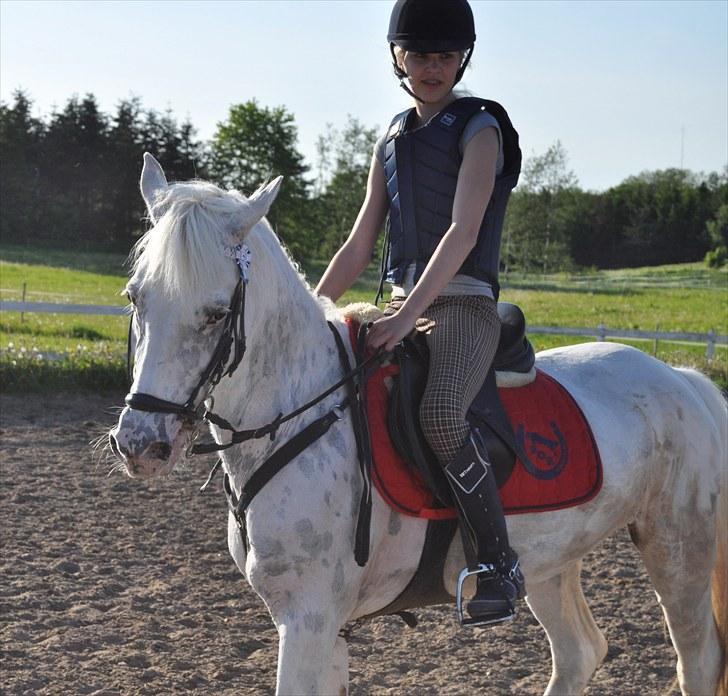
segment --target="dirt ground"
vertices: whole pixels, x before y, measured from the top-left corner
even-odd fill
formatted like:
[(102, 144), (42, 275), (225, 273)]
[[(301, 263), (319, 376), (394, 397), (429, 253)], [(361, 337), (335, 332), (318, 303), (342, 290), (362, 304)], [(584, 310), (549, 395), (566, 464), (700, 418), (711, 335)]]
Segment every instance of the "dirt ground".
[[(122, 395), (111, 394), (86, 397), (0, 397), (0, 522), (2, 551), (0, 585), (0, 692), (7, 694), (272, 694), (275, 682), (277, 635), (265, 608), (235, 567), (226, 547), (226, 504), (218, 488), (202, 496), (196, 491), (207, 475), (207, 461), (197, 461), (166, 479), (146, 483), (131, 480), (119, 473), (107, 476), (108, 465), (96, 466), (89, 443), (113, 423)], [(459, 629), (451, 606), (418, 611), (419, 625), (410, 630), (397, 618), (383, 618), (353, 627), (350, 639), (351, 694), (540, 694), (550, 675), (550, 652), (544, 632), (526, 609), (512, 625), (488, 629)], [(607, 659), (595, 675), (586, 693), (642, 696), (667, 693), (675, 675), (675, 654), (664, 633), (661, 613), (637, 554), (625, 532), (605, 543), (585, 560), (584, 587), (594, 615), (610, 643)]]

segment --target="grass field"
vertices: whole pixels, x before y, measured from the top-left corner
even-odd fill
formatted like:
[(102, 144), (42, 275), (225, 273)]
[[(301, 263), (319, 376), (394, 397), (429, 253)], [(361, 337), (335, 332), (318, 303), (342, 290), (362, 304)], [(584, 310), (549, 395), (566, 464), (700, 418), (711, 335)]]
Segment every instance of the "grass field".
[[(690, 332), (728, 333), (728, 270), (707, 269), (701, 264), (681, 264), (661, 267), (542, 276), (524, 276), (513, 274), (503, 277), (502, 300), (520, 304), (532, 326), (560, 326), (594, 328), (601, 323), (611, 328)], [(47, 314), (5, 312), (0, 319), (0, 377), (4, 390), (74, 388), (97, 388), (123, 386), (127, 323), (123, 317)], [(124, 255), (41, 250), (0, 244), (0, 299), (85, 304), (126, 305), (120, 293), (126, 281), (126, 260)], [(728, 351), (720, 347), (714, 360), (707, 364), (704, 345), (658, 343), (657, 356), (671, 363), (693, 364), (706, 371), (723, 386), (728, 387)], [(342, 303), (373, 300), (378, 280), (378, 269), (373, 265), (342, 299)], [(573, 337), (531, 334), (536, 350), (580, 341)], [(314, 262), (305, 265), (306, 275), (313, 284), (322, 275), (326, 262)], [(654, 342), (630, 342), (648, 352), (655, 352)]]

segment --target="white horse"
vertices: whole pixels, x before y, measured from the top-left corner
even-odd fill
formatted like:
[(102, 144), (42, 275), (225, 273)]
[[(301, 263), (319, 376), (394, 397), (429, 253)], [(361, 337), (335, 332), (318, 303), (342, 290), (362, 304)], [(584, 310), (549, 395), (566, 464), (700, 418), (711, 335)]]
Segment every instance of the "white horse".
[[(591, 425), (603, 460), (604, 480), (600, 494), (588, 503), (564, 510), (507, 517), (508, 531), (527, 578), (528, 604), (550, 638), (553, 668), (546, 694), (580, 693), (607, 653), (607, 643), (589, 611), (580, 586), (581, 558), (617, 529), (628, 526), (652, 580), (677, 653), (677, 674), (683, 694), (712, 694), (727, 686), (723, 644), (726, 634), (726, 565), (728, 445), (726, 402), (709, 380), (693, 370), (673, 369), (633, 348), (607, 343), (593, 343), (546, 351), (537, 355), (537, 365), (569, 389)], [(154, 225), (141, 241), (127, 290), (135, 307), (138, 341), (132, 391), (169, 403), (185, 403), (196, 388), (216, 346), (241, 273), (228, 251), (242, 242), (251, 250), (245, 316), (248, 349), (235, 372), (214, 387), (214, 411), (239, 428), (255, 428), (295, 409), (336, 382), (343, 375), (327, 318), (347, 341), (347, 330), (336, 307), (313, 295), (264, 218), (279, 188), (279, 179), (248, 197), (201, 182), (168, 184), (158, 163), (147, 154), (140, 184)], [(383, 608), (402, 592), (418, 566), (427, 521), (396, 514), (374, 492), (369, 562), (360, 568), (353, 558), (353, 540), (362, 485), (351, 422), (348, 413), (271, 480), (247, 509), (248, 553), (232, 516), (228, 524), (228, 545), (237, 566), (268, 607), (279, 634), (277, 694), (346, 693), (348, 686), (348, 652), (340, 631), (345, 623)], [(179, 414), (125, 408), (110, 435), (111, 445), (132, 477), (160, 476), (171, 471), (185, 450), (195, 426)], [(256, 439), (224, 451), (223, 464), (237, 494), (270, 452), (343, 399), (343, 388), (309, 411), (281, 425), (275, 439)], [(457, 575), (465, 563), (460, 540), (454, 540), (445, 565), (445, 585), (454, 593)], [(211, 430), (218, 443), (230, 436), (214, 425)], [(201, 385), (194, 406), (208, 396), (208, 385)]]

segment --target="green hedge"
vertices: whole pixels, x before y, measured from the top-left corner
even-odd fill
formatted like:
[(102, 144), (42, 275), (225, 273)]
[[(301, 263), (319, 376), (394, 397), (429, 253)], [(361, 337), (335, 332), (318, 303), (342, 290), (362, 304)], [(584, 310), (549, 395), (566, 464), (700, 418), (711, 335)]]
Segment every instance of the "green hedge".
[(127, 385), (127, 377), (125, 356), (83, 349), (60, 355), (49, 355), (36, 351), (17, 351), (11, 348), (0, 352), (0, 386), (4, 393), (48, 393), (60, 391), (90, 391), (123, 390)]

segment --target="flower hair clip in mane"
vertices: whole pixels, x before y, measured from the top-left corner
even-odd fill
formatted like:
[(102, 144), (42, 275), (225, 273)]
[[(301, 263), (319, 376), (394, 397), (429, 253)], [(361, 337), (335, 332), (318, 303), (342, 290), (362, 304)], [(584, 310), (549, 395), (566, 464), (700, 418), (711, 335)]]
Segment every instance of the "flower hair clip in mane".
[(225, 247), (225, 254), (227, 257), (235, 259), (239, 269), (241, 277), (244, 283), (247, 284), (249, 280), (249, 272), (252, 256), (250, 248), (246, 244), (242, 243), (232, 247)]

